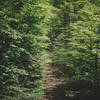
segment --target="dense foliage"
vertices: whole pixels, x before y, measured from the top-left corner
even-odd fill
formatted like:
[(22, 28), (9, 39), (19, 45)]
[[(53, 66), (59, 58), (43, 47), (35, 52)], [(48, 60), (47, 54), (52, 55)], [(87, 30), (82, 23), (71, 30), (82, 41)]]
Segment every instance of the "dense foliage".
[(49, 42), (49, 38), (46, 36), (48, 29), (47, 25), (49, 24), (49, 20), (52, 15), (51, 10), (47, 8), (50, 6), (52, 10), (52, 6), (45, 0), (43, 1), (39, 0), (12, 0), (4, 0), (0, 2), (0, 51), (0, 99), (3, 100), (41, 100), (41, 96), (43, 95), (42, 76), (42, 66), (47, 62), (45, 58), (46, 54), (45, 49), (46, 51)]
[[(59, 11), (57, 14), (58, 16), (52, 20), (51, 24), (52, 28), (51, 33), (49, 36), (51, 40), (52, 44), (51, 47), (53, 63), (56, 68), (62, 75), (65, 79), (70, 79), (72, 86), (70, 89), (70, 91), (67, 90), (67, 95), (69, 96), (73, 96), (76, 94), (84, 93), (87, 94), (91, 92), (92, 90), (92, 94), (96, 94), (96, 92), (100, 86), (99, 87), (100, 79), (100, 66), (99, 68), (100, 62), (100, 33), (100, 6), (99, 8), (100, 1), (98, 0), (95, 1), (91, 0), (67, 0), (60, 1), (62, 0), (57, 0), (53, 2), (56, 5), (53, 5), (59, 9)], [(82, 83), (83, 85), (83, 86), (81, 85)]]
[(72, 97), (76, 95), (85, 94), (94, 94), (98, 95), (100, 91), (100, 61), (100, 0), (1, 0), (0, 3), (0, 61), (0, 99), (3, 100), (41, 100), (43, 93), (44, 86), (42, 81), (43, 71), (42, 73), (43, 67), (48, 61), (48, 54), (52, 54), (50, 56), (52, 60), (54, 66), (57, 70), (62, 76), (65, 80), (69, 79), (70, 85), (68, 89), (66, 89), (66, 96), (70, 96)]

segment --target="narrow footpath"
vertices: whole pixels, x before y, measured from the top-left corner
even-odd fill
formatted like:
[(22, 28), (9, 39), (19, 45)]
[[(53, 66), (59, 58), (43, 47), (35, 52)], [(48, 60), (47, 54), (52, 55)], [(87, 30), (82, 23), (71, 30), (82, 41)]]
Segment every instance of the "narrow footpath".
[(47, 90), (44, 97), (43, 96), (42, 100), (66, 100), (65, 94), (66, 88), (65, 90), (64, 82), (59, 76), (55, 69), (50, 65), (46, 67), (45, 68), (45, 72), (44, 79), (45, 77), (44, 84), (47, 88)]

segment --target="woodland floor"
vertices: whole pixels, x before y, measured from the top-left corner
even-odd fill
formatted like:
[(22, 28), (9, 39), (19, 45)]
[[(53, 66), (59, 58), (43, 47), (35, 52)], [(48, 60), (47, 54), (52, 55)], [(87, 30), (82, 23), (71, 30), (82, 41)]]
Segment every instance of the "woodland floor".
[(66, 87), (65, 83), (61, 78), (59, 74), (58, 74), (54, 68), (54, 67), (51, 66), (53, 65), (50, 65), (46, 67), (45, 66), (44, 80), (45, 78), (44, 83), (44, 84), (47, 88), (45, 94), (45, 96), (41, 99), (44, 100), (100, 100), (100, 97), (92, 95), (85, 95), (87, 96), (83, 95), (81, 97), (81, 95), (77, 97), (70, 98), (65, 96), (67, 87)]
[(59, 76), (59, 75), (51, 65), (50, 65), (46, 67), (45, 68), (45, 72), (44, 79), (45, 77), (44, 83), (47, 88), (47, 90), (45, 94), (45, 95), (42, 100), (66, 100), (66, 96), (64, 95), (65, 93), (66, 87), (65, 89), (64, 82)]

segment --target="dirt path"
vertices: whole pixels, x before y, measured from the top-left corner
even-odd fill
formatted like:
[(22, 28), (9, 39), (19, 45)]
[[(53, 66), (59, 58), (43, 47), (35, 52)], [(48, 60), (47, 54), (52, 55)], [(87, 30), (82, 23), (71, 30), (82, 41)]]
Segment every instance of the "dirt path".
[(49, 66), (45, 67), (45, 72), (44, 79), (45, 77), (44, 83), (48, 89), (45, 94), (45, 98), (44, 96), (42, 100), (66, 100), (65, 93), (65, 89), (66, 91), (63, 80), (61, 79), (55, 70), (50, 64)]
[(44, 79), (44, 84), (47, 88), (47, 90), (44, 97), (43, 96), (42, 100), (96, 100), (100, 100), (100, 98), (98, 99), (97, 98), (97, 96), (91, 95), (81, 95), (74, 97), (67, 97), (65, 96), (67, 87), (65, 83), (59, 76), (55, 70), (50, 64), (49, 66), (45, 67), (45, 72), (44, 76), (45, 80)]

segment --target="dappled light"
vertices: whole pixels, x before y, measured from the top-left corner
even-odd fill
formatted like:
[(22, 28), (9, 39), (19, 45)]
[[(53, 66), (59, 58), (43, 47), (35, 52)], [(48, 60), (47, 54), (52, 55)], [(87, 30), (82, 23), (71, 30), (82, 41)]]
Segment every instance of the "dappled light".
[(0, 100), (100, 100), (100, 0), (0, 0)]

